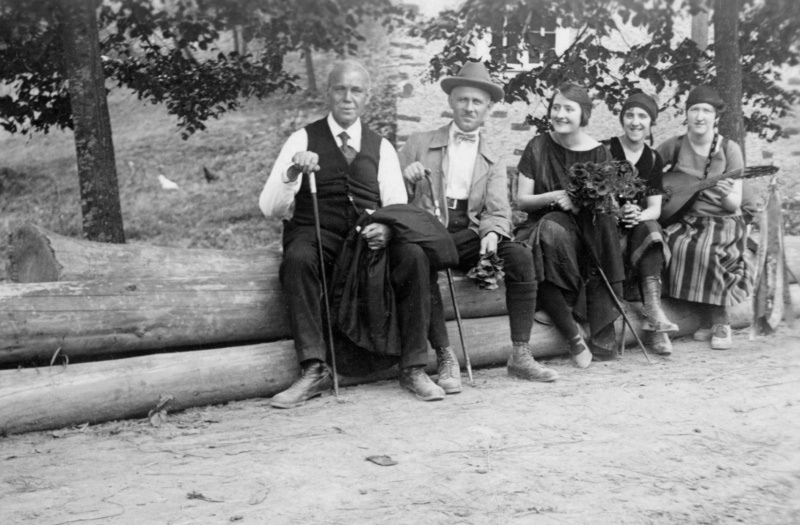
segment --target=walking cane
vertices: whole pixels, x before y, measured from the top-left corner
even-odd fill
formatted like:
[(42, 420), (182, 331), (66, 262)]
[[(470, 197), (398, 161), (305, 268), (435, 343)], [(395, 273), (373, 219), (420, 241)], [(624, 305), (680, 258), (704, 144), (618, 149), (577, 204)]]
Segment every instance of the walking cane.
[(593, 263), (603, 281), (617, 308), (623, 317), (625, 323), (629, 327), (646, 358), (648, 363), (652, 364), (648, 354), (644, 345), (624, 310), (623, 306), (616, 295), (610, 282), (602, 269), (600, 262), (594, 252), (590, 243), (588, 242), (573, 215), (571, 212), (566, 212), (572, 221), (575, 227), (580, 239), (589, 253)]
[(317, 191), (314, 171), (312, 171), (306, 174), (308, 175), (313, 208), (315, 232), (317, 241), (320, 264), (320, 271), (322, 282), (322, 292), (324, 300), (325, 310), (327, 321), (328, 336), (330, 345), (332, 367), (334, 386), (334, 394), (337, 399), (339, 394), (337, 369), (331, 318), (328, 294), (327, 283), (323, 253), (320, 225), (320, 221), (317, 197)]
[[(465, 343), (464, 332), (461, 319), (460, 312), (456, 299), (453, 277), (450, 268), (446, 268), (446, 275), (448, 280), (449, 290), (453, 305), (459, 332), (460, 340), (470, 383), (474, 388), (474, 382), (469, 354)], [(430, 175), (430, 170), (425, 168), (425, 176), (429, 184), (434, 205), (435, 215), (441, 217), (440, 205), (435, 193)]]

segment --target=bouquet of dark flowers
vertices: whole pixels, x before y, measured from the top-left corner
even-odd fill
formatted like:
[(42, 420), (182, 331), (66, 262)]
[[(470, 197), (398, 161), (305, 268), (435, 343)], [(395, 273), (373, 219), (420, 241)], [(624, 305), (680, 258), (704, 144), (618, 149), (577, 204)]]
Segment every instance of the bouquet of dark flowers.
[(595, 215), (603, 213), (610, 215), (618, 222), (621, 217), (621, 205), (627, 202), (634, 202), (637, 197), (645, 191), (646, 187), (645, 181), (639, 178), (636, 168), (629, 161), (621, 161), (614, 160), (601, 163), (576, 163), (570, 169), (571, 180), (567, 187), (566, 192), (575, 205), (590, 212)]
[(468, 271), (467, 276), (475, 282), (479, 289), (486, 290), (493, 290), (499, 288), (498, 281), (504, 277), (505, 273), (503, 267), (505, 261), (495, 253), (485, 254), (481, 257), (476, 266)]

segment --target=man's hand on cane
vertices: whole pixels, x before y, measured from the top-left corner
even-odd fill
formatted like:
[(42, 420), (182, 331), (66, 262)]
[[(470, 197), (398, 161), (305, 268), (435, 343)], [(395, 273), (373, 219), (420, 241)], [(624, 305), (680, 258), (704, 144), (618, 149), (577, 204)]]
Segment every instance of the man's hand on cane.
[(403, 172), (403, 176), (405, 180), (411, 183), (415, 183), (423, 178), (430, 173), (421, 162), (415, 161), (407, 166)]
[(319, 158), (318, 154), (310, 151), (304, 151), (298, 152), (292, 157), (292, 164), (287, 171), (287, 178), (292, 182), (298, 178), (301, 173), (309, 173), (319, 171)]

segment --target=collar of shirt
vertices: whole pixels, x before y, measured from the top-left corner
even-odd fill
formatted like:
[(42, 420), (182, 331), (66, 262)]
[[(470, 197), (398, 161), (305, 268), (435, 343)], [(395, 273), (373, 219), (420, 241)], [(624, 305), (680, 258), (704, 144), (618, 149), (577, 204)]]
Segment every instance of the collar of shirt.
[(348, 145), (357, 151), (360, 152), (362, 132), (362, 126), (359, 118), (347, 129), (343, 128), (336, 122), (331, 113), (329, 113), (327, 117), (327, 122), (338, 146), (343, 146), (339, 134), (344, 131), (349, 135)]
[[(477, 149), (480, 139), (480, 134), (479, 130), (472, 132), (467, 132), (461, 131), (455, 123), (456, 122), (452, 122), (450, 126), (449, 135), (449, 147), (462, 147), (466, 146), (471, 147)], [(456, 132), (475, 136), (476, 138), (475, 142), (462, 141), (458, 141), (455, 136)]]

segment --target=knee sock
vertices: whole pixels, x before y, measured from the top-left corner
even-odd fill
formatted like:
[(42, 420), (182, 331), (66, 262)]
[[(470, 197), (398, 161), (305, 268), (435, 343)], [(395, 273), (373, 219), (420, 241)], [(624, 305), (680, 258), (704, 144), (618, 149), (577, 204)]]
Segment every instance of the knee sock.
[(580, 335), (577, 324), (572, 317), (571, 311), (564, 297), (562, 290), (557, 286), (547, 281), (542, 281), (538, 287), (538, 303), (550, 316), (560, 333), (569, 341)]

